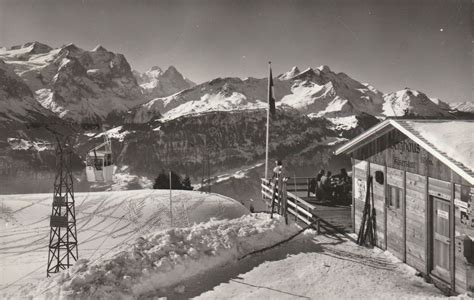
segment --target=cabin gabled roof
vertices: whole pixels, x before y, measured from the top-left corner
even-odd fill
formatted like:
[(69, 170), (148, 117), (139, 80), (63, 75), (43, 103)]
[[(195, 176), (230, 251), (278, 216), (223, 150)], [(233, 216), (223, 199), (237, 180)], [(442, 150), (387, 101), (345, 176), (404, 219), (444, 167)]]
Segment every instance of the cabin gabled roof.
[(400, 131), (454, 171), (471, 184), (474, 184), (474, 120), (432, 120), (398, 119), (388, 119), (371, 128), (335, 150), (336, 155), (343, 153), (350, 153), (392, 130), (396, 129)]

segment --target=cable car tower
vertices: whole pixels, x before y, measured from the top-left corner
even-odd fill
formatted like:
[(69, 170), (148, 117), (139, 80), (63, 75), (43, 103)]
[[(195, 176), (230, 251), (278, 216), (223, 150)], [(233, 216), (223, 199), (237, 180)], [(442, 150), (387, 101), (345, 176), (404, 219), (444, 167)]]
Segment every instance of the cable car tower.
[(50, 218), (50, 230), (49, 249), (47, 271), (47, 278), (52, 274), (70, 267), (78, 258), (78, 247), (76, 226), (75, 207), (73, 184), (73, 178), (71, 168), (71, 163), (72, 145), (68, 137), (60, 138), (56, 135), (57, 144), (56, 149), (56, 176), (55, 178), (52, 211)]

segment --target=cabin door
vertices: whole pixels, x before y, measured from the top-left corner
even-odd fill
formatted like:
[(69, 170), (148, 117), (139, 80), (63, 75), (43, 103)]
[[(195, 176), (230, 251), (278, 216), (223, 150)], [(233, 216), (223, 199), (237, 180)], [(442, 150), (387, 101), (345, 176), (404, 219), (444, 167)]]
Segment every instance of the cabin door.
[(450, 202), (436, 197), (432, 196), (432, 200), (433, 232), (432, 236), (433, 262), (433, 267), (432, 274), (448, 282), (449, 282), (450, 278), (450, 256), (450, 218), (452, 217), (450, 213)]
[(404, 173), (400, 170), (391, 168), (387, 168), (386, 202), (386, 236), (387, 242), (386, 246), (388, 250), (398, 258), (404, 261), (405, 244), (403, 232), (404, 228), (404, 213), (405, 209), (404, 188)]
[(403, 189), (397, 186), (387, 185), (387, 250), (389, 251), (397, 257), (402, 260), (404, 259), (404, 250), (403, 229), (403, 218), (404, 218), (403, 214), (404, 208)]

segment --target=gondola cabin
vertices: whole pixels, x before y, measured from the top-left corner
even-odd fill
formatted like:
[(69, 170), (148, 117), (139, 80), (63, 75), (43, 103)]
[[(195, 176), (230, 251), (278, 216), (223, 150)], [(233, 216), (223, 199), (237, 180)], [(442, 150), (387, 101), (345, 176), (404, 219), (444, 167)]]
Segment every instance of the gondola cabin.
[(112, 156), (111, 143), (105, 133), (104, 136), (104, 142), (90, 150), (89, 151), (86, 156), (86, 174), (88, 182), (109, 182), (113, 181), (113, 177), (115, 166), (112, 160)]
[[(452, 293), (474, 293), (474, 121), (462, 120), (424, 120), (388, 119), (378, 124), (336, 150), (334, 154), (349, 154), (352, 159), (352, 179), (353, 183), (352, 216), (353, 227), (356, 233), (361, 225), (366, 200), (371, 197), (375, 210), (375, 242), (377, 247), (387, 250), (409, 265), (418, 270), (427, 280)], [(370, 194), (366, 199), (366, 191), (369, 187)]]

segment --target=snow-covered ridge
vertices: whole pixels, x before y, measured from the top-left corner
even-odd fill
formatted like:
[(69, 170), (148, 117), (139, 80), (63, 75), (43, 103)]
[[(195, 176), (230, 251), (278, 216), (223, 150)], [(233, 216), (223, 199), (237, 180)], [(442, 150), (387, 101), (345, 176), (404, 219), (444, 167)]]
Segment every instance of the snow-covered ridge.
[[(280, 75), (274, 80), (275, 88), (275, 95), (279, 105), (292, 107), (305, 114), (314, 114), (327, 117), (339, 117), (355, 115), (362, 113), (370, 113), (374, 115), (380, 115), (382, 111), (383, 94), (371, 86), (362, 84), (343, 73), (335, 73), (327, 66), (321, 66), (315, 69), (308, 68), (301, 72), (296, 66), (287, 72)], [(172, 119), (185, 115), (208, 111), (223, 111), (264, 108), (266, 104), (268, 82), (266, 78), (259, 79), (251, 78), (242, 79), (238, 78), (218, 78), (180, 92), (168, 97), (154, 99), (134, 111), (134, 122), (146, 122), (162, 115), (167, 119)]]
[(465, 101), (467, 102), (460, 102), (450, 103), (450, 109), (459, 111), (461, 112), (474, 113), (474, 102), (469, 102)]
[[(114, 53), (99, 45), (89, 51), (70, 44), (55, 49), (37, 42), (0, 49), (0, 59), (13, 70), (29, 88), (35, 98), (41, 105), (62, 118), (83, 122), (100, 122), (123, 117), (129, 122), (143, 123), (161, 118), (172, 119), (185, 115), (214, 111), (227, 111), (265, 108), (267, 99), (267, 78), (219, 78), (197, 85), (182, 75), (174, 66), (170, 66), (165, 70), (155, 66), (143, 73), (133, 71), (123, 55)], [(329, 66), (323, 65), (316, 68), (308, 67), (302, 71), (295, 66), (275, 78), (275, 99), (283, 106), (291, 107), (307, 115), (330, 118), (347, 117), (367, 113), (377, 117), (392, 116), (401, 116), (407, 113), (422, 116), (447, 116), (449, 108), (448, 104), (436, 98), (429, 98), (419, 91), (407, 89), (401, 91), (385, 94), (369, 84), (360, 82), (341, 72), (334, 72)], [(471, 110), (472, 104), (458, 105), (459, 111)], [(26, 114), (24, 110), (17, 114)]]
[(449, 116), (449, 112), (443, 109), (442, 105), (429, 98), (423, 93), (412, 89), (406, 88), (402, 90), (384, 95), (383, 114), (386, 116), (391, 116), (400, 117), (409, 114), (417, 116)]

